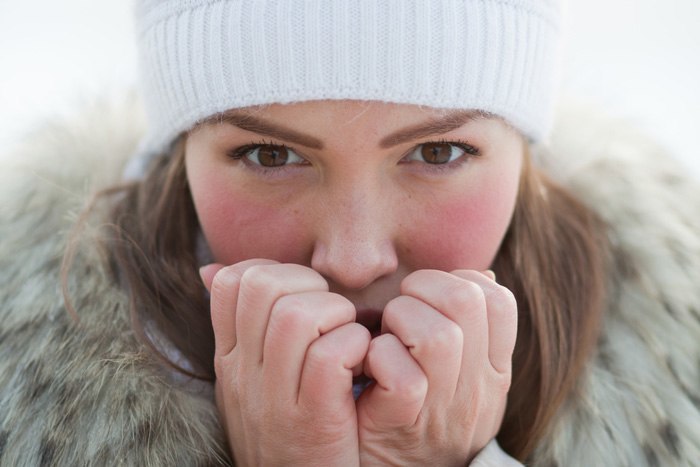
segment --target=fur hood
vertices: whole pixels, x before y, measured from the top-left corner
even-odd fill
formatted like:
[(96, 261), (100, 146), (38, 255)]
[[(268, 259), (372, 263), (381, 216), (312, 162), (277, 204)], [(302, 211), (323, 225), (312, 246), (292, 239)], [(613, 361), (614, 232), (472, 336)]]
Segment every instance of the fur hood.
[[(136, 101), (112, 105), (101, 105), (61, 124), (49, 125), (31, 137), (11, 155), (1, 154), (0, 203), (0, 465), (227, 465), (230, 461), (210, 391), (176, 379), (142, 353), (129, 324), (127, 296), (109, 280), (102, 254), (91, 245), (80, 245), (70, 280), (71, 296), (81, 320), (74, 324), (64, 306), (60, 284), (60, 264), (70, 230), (90, 191), (117, 182), (142, 133), (143, 123)], [(611, 295), (598, 350), (577, 394), (560, 409), (549, 436), (537, 448), (532, 466), (692, 466), (700, 460), (700, 184), (691, 178), (644, 135), (582, 109), (569, 107), (561, 113), (550, 149), (534, 154), (540, 165), (610, 223), (616, 268), (610, 279)]]

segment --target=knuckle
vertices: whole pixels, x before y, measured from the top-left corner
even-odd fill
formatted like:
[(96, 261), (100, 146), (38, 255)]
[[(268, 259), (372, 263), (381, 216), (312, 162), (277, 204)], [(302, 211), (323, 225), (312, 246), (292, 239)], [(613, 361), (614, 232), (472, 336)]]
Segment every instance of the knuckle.
[(502, 401), (502, 400), (506, 399), (511, 388), (512, 378), (511, 371), (494, 373), (485, 381), (481, 391), (483, 393), (480, 397), (486, 397), (490, 400)]
[(458, 280), (460, 281), (455, 281), (445, 288), (444, 292), (444, 298), (448, 306), (458, 309), (462, 307), (469, 307), (483, 302), (484, 292), (476, 283), (465, 280)]
[(386, 340), (394, 337), (390, 334), (382, 334), (370, 340), (368, 348), (368, 355), (374, 355), (376, 352), (381, 351), (382, 347), (384, 347)]
[(443, 320), (446, 321), (431, 329), (430, 338), (425, 340), (422, 346), (425, 353), (428, 352), (432, 355), (441, 355), (446, 356), (451, 355), (457, 352), (461, 353), (464, 336), (463, 330), (453, 321)]
[(350, 322), (345, 325), (358, 337), (358, 339), (365, 343), (365, 348), (369, 349), (369, 346), (372, 340), (371, 332), (364, 326), (358, 323), (354, 322)]
[(277, 283), (273, 268), (265, 265), (254, 265), (244, 271), (241, 277), (241, 288), (245, 288), (255, 292), (268, 290)]
[(277, 294), (282, 294), (289, 293), (296, 289), (303, 290), (328, 290), (328, 284), (318, 272), (306, 267), (294, 264), (262, 264), (252, 265), (241, 274), (241, 286), (258, 293)]
[(237, 286), (240, 280), (240, 275), (236, 271), (229, 268), (223, 268), (215, 274), (212, 281), (211, 292), (212, 296), (217, 295), (230, 293), (230, 289), (231, 289)]
[(496, 390), (498, 394), (503, 395), (507, 394), (510, 390), (512, 379), (510, 370), (507, 373), (499, 374), (496, 380), (495, 385)]
[(371, 362), (383, 360), (386, 355), (392, 354), (399, 345), (402, 345), (396, 336), (390, 333), (385, 333), (371, 339), (369, 343), (366, 358)]
[(308, 267), (297, 264), (288, 263), (286, 264), (281, 264), (275, 271), (278, 276), (289, 278), (291, 277), (295, 279), (295, 282), (305, 284), (305, 287), (311, 288), (319, 290), (328, 291), (329, 287), (327, 282), (320, 273)]
[(493, 305), (503, 310), (513, 310), (517, 309), (517, 302), (515, 297), (511, 290), (505, 287), (500, 286), (489, 294), (489, 299)]
[(355, 319), (356, 311), (355, 307), (351, 301), (343, 296), (336, 293), (328, 292), (324, 294), (326, 300), (324, 307), (325, 312), (329, 313), (333, 313), (349, 321), (353, 321)]
[(386, 323), (390, 325), (400, 320), (402, 311), (408, 304), (412, 299), (409, 297), (403, 295), (394, 298), (388, 302), (383, 311), (382, 318)]
[(332, 303), (340, 307), (350, 307), (354, 310), (354, 306), (351, 301), (342, 295), (334, 292), (328, 292), (323, 295), (329, 300), (329, 303)]
[(271, 313), (271, 324), (278, 326), (282, 329), (293, 330), (304, 329), (313, 325), (314, 319), (311, 311), (303, 299), (293, 295), (287, 295), (278, 299), (273, 306)]
[(425, 284), (429, 284), (439, 279), (439, 276), (445, 274), (441, 271), (425, 269), (421, 269), (412, 272), (403, 279), (401, 283), (401, 289), (402, 293), (408, 293), (409, 291), (422, 288)]
[(328, 367), (338, 361), (341, 356), (337, 348), (333, 346), (324, 345), (323, 341), (316, 341), (307, 349), (307, 364), (312, 365), (316, 368), (323, 368)]
[(407, 404), (422, 404), (422, 402), (426, 397), (428, 389), (428, 381), (426, 376), (422, 374), (415, 374), (415, 375), (405, 377), (398, 381), (396, 381), (394, 386), (395, 392), (400, 399)]

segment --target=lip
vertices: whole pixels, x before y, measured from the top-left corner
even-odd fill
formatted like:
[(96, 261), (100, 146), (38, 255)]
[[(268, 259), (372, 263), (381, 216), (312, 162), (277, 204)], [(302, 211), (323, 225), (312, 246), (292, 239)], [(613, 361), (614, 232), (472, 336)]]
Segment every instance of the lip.
[(382, 316), (383, 311), (375, 309), (362, 309), (357, 311), (356, 318), (356, 322), (362, 325), (367, 328), (370, 332), (372, 337), (375, 337), (381, 334), (381, 330)]

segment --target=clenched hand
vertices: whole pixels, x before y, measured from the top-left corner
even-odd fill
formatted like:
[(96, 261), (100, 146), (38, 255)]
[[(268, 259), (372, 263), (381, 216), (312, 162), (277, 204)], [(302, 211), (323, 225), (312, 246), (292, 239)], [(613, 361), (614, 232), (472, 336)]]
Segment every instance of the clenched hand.
[[(315, 270), (298, 265), (256, 259), (229, 266), (210, 265), (202, 269), (202, 277), (211, 294), (211, 312), (216, 342), (215, 361), (217, 402), (237, 465), (301, 464), (308, 465), (407, 465), (411, 464), (464, 465), (495, 436), (500, 426), (510, 383), (512, 353), (516, 334), (517, 308), (512, 294), (484, 274), (474, 271), (416, 271), (402, 281), (400, 296), (389, 302), (384, 310), (381, 335), (371, 340), (368, 330), (355, 322), (355, 307), (342, 296), (328, 292), (328, 284)], [(352, 396), (352, 377), (362, 371), (375, 381), (355, 403)]]

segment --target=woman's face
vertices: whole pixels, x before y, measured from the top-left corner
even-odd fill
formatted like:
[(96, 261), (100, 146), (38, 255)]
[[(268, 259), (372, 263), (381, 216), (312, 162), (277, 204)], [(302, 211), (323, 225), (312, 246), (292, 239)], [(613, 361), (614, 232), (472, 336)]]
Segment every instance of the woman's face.
[(326, 277), (331, 290), (351, 299), (357, 309), (381, 310), (389, 300), (397, 296), (402, 278), (417, 269), (489, 269), (513, 215), (525, 145), (520, 135), (500, 120), (465, 111), (439, 110), (416, 106), (356, 101), (316, 101), (231, 111), (215, 122), (202, 124), (188, 135), (186, 146), (186, 166), (193, 199), (204, 234), (217, 263), (232, 264), (246, 259), (263, 258), (309, 266)]

